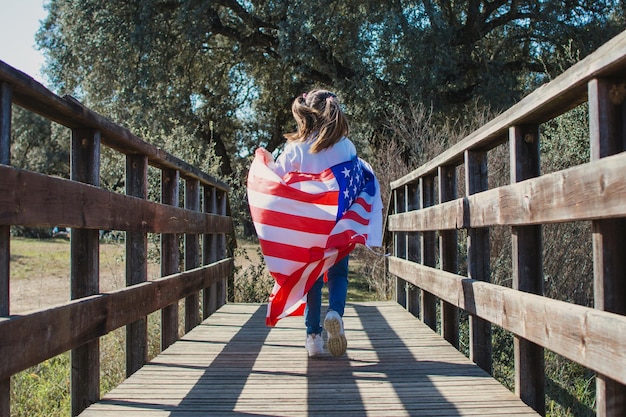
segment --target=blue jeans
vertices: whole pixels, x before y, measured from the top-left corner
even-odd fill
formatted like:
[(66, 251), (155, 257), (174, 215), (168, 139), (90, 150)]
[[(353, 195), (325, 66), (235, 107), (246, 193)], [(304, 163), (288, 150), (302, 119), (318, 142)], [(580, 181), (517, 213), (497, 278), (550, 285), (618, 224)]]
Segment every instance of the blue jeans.
[[(346, 300), (348, 285), (348, 266), (349, 254), (331, 267), (328, 272), (329, 310), (333, 310), (343, 317)], [(323, 276), (320, 276), (307, 294), (307, 301), (305, 313), (305, 322), (307, 334), (320, 334), (323, 328), (320, 323), (322, 295), (322, 290), (324, 283)]]

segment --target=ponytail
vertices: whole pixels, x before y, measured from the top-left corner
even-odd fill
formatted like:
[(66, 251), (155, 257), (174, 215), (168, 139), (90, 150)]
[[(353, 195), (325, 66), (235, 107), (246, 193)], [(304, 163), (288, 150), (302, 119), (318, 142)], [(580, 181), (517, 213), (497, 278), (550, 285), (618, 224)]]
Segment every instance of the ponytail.
[(309, 152), (316, 153), (332, 146), (338, 142), (349, 133), (349, 129), (348, 122), (339, 104), (337, 96), (331, 92), (326, 90), (314, 90), (307, 94), (306, 93), (296, 98), (292, 104), (292, 113), (297, 125), (297, 131), (284, 136), (290, 141), (313, 141)]

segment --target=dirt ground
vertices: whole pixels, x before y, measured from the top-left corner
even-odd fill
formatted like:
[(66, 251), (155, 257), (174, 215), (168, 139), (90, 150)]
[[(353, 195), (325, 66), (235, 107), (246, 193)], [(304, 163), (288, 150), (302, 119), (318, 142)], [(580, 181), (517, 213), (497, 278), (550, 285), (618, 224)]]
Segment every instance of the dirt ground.
[[(49, 239), (43, 240), (21, 239), (13, 239), (11, 243), (10, 288), (10, 314), (19, 314), (30, 311), (38, 310), (65, 303), (70, 300), (70, 245), (68, 239)], [(125, 287), (124, 244), (107, 243), (100, 246), (100, 292), (106, 292)], [(159, 278), (160, 270), (159, 264), (151, 263), (148, 268), (149, 279)]]
[[(10, 288), (10, 314), (18, 314), (46, 308), (65, 303), (70, 300), (70, 245), (68, 239), (47, 239), (43, 240), (25, 239), (13, 239), (11, 243)], [(124, 254), (125, 248), (123, 243), (100, 243), (100, 292), (106, 292), (125, 287), (125, 273)], [(261, 262), (256, 253), (256, 245), (241, 242), (239, 245), (249, 256), (236, 256), (235, 265), (245, 268), (252, 263)], [(148, 264), (148, 279), (152, 280), (160, 277), (160, 264), (153, 262)]]
[[(30, 311), (46, 308), (65, 303), (70, 300), (70, 280), (69, 272), (67, 276), (51, 275), (53, 276), (34, 275), (29, 278), (12, 281), (10, 289), (10, 314), (19, 314)], [(124, 287), (124, 277), (123, 272), (113, 271), (105, 271), (100, 273), (100, 292), (107, 292)], [(158, 264), (155, 267), (158, 275)], [(156, 274), (152, 279), (157, 278)]]

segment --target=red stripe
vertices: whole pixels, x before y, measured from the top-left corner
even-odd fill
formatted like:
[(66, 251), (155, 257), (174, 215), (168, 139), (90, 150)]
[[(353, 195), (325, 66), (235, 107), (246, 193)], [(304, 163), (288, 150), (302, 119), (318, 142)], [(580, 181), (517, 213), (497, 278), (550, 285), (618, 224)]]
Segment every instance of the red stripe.
[(347, 230), (340, 233), (329, 236), (327, 243), (327, 248), (337, 248), (339, 249), (347, 245), (351, 244), (353, 245), (357, 243), (365, 244), (366, 238), (366, 234), (361, 235), (360, 233), (357, 237), (357, 233), (353, 230)]
[(247, 184), (249, 189), (278, 198), (285, 198), (311, 204), (337, 205), (339, 191), (330, 191), (314, 194), (299, 190), (277, 182), (255, 177)]
[(306, 263), (316, 261), (323, 257), (324, 253), (322, 248), (301, 247), (278, 242), (274, 242), (266, 240), (259, 239), (262, 251), (265, 256), (268, 256), (283, 259), (290, 261)]
[[(278, 317), (285, 311), (285, 305), (290, 293), (295, 285), (302, 276), (305, 266), (292, 275), (288, 276), (276, 273), (272, 274), (276, 281), (284, 282), (276, 293), (271, 295), (268, 306), (269, 313), (266, 319), (266, 325), (271, 326), (275, 326), (278, 321)], [(304, 294), (308, 292), (317, 279), (326, 272), (328, 268), (324, 269), (324, 262), (320, 261), (311, 274), (307, 278)], [(336, 261), (339, 261), (349, 254), (357, 246), (353, 243), (339, 249)], [(299, 309), (289, 315), (302, 315), (304, 311)]]
[(358, 197), (353, 204), (358, 204), (362, 206), (367, 212), (371, 212), (372, 210), (372, 204), (368, 203), (366, 199), (363, 197)]
[(356, 212), (353, 210), (348, 210), (341, 218), (341, 220), (351, 220), (358, 223), (366, 226), (369, 223), (367, 219), (365, 219)]
[(318, 174), (314, 174), (295, 172), (291, 172), (286, 174), (282, 179), (288, 184), (294, 184), (299, 182), (308, 181), (325, 181), (334, 180), (334, 175), (331, 169), (327, 169)]
[(257, 207), (250, 205), (250, 212), (255, 222), (270, 226), (274, 226), (292, 230), (303, 231), (318, 234), (326, 234), (330, 232), (335, 225), (335, 221), (331, 220), (318, 220), (313, 218), (291, 214), (287, 214)]

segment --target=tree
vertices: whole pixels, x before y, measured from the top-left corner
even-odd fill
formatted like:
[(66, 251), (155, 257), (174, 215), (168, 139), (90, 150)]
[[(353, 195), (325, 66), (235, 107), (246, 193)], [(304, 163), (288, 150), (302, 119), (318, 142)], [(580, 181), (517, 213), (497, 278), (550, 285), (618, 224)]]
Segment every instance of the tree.
[(238, 0), (108, 0), (50, 0), (47, 17), (38, 35), (38, 42), (47, 55), (47, 73), (59, 92), (77, 95), (91, 107), (132, 128), (141, 126), (153, 132), (169, 131), (179, 124), (187, 127), (201, 144), (211, 143), (222, 162), (222, 174), (232, 174), (234, 161), (261, 145), (273, 151), (283, 143), (282, 134), (292, 129), (289, 106), (294, 97), (316, 84), (338, 91), (352, 120), (353, 140), (381, 147), (386, 137), (385, 124), (390, 109), (407, 108), (410, 103), (428, 103), (436, 113), (452, 114), (474, 99), (498, 109), (509, 105), (555, 70), (553, 58), (567, 45), (576, 48), (583, 57), (624, 27), (624, 7), (619, 0), (464, 0), (389, 1), (359, 0), (330, 1)]
[(12, 120), (11, 164), (17, 167), (60, 177), (69, 178), (69, 131), (61, 126), (53, 123), (38, 115), (15, 105)]

